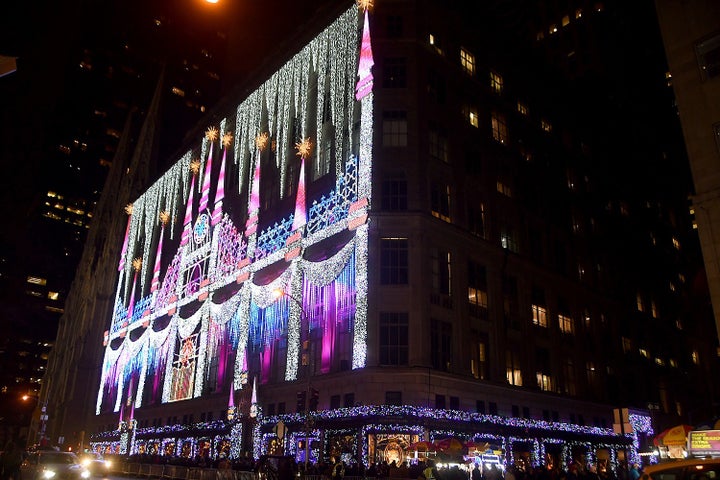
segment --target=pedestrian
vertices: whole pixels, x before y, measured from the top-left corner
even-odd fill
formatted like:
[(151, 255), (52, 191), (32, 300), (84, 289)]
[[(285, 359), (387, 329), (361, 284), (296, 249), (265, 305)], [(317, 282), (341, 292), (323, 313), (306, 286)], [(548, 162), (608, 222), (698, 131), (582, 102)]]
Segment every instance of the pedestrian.
[(21, 480), (20, 471), (20, 466), (22, 462), (22, 450), (12, 441), (8, 441), (2, 454), (1, 465), (2, 463), (2, 480)]

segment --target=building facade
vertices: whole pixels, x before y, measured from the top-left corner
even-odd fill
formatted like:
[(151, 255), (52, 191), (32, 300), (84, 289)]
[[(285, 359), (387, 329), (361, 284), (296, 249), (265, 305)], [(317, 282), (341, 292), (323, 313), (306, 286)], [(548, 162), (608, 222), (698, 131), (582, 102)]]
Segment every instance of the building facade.
[[(96, 329), (110, 326), (84, 356), (103, 356), (77, 403), (94, 449), (115, 453), (181, 456), (286, 453), (300, 461), (344, 458), (366, 464), (407, 458), (419, 441), (455, 438), (503, 452), (505, 462), (521, 465), (566, 465), (576, 460), (613, 468), (625, 454), (634, 462), (653, 431), (647, 401), (657, 401), (659, 413), (678, 418), (677, 405), (712, 387), (686, 383), (680, 369), (700, 369), (678, 337), (648, 336), (646, 326), (665, 331), (678, 324), (661, 323), (661, 298), (639, 293), (631, 281), (614, 228), (621, 225), (637, 237), (644, 227), (625, 220), (627, 207), (596, 186), (589, 147), (572, 138), (572, 122), (526, 85), (517, 67), (505, 73), (499, 50), (487, 54), (488, 41), (469, 18), (430, 2), (387, 1), (368, 14), (354, 6), (345, 11), (248, 94), (213, 118), (202, 138), (135, 201), (121, 227), (109, 212), (107, 219), (122, 240), (111, 262), (114, 275), (102, 270), (103, 295), (83, 301)], [(635, 407), (624, 420), (613, 416), (616, 407)], [(126, 187), (114, 205), (131, 195)]]

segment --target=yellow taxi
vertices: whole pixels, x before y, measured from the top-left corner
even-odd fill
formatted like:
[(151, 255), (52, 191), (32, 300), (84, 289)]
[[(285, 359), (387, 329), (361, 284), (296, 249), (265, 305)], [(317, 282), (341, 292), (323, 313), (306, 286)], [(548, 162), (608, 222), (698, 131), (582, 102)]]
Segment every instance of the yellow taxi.
[(720, 458), (696, 458), (674, 461), (670, 461), (644, 467), (641, 480), (720, 480)]

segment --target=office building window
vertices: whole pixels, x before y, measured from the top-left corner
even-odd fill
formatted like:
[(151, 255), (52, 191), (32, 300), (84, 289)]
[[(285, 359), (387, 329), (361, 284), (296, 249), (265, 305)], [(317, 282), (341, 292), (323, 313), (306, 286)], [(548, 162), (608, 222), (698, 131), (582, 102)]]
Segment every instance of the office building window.
[(717, 33), (695, 44), (695, 49), (698, 65), (700, 69), (703, 80), (708, 80), (720, 75), (720, 34)]
[(446, 97), (446, 85), (444, 76), (440, 74), (434, 69), (429, 69), (428, 73), (427, 87), (428, 97), (435, 99), (436, 103), (443, 104)]
[(442, 49), (440, 41), (437, 35), (430, 33), (428, 36), (428, 42), (431, 47), (439, 54), (442, 55), (443, 53), (443, 49)]
[(543, 290), (539, 288), (533, 288), (532, 295), (532, 303), (531, 307), (532, 311), (532, 319), (533, 325), (535, 325), (546, 328), (548, 327), (547, 312), (545, 301), (545, 295)]
[(575, 366), (573, 360), (570, 358), (566, 358), (564, 362), (562, 367), (563, 373), (563, 389), (565, 394), (572, 396), (576, 395), (576, 379)]
[(492, 91), (498, 94), (501, 94), (503, 90), (503, 77), (496, 72), (490, 71), (490, 86)]
[(406, 59), (402, 57), (390, 57), (384, 59), (383, 66), (383, 88), (406, 88)]
[(450, 396), (449, 399), (449, 408), (452, 410), (459, 410), (460, 408), (460, 401), (459, 397), (455, 396)]
[(345, 393), (343, 397), (343, 407), (346, 408), (354, 407), (355, 405), (354, 397), (354, 393)]
[(484, 204), (472, 202), (468, 207), (468, 228), (471, 234), (484, 238), (485, 238), (485, 213)]
[(517, 110), (521, 115), (526, 116), (528, 115), (528, 108), (526, 104), (518, 100), (517, 105)]
[(502, 227), (500, 237), (500, 241), (502, 248), (509, 250), (516, 253), (518, 252), (518, 247), (514, 231), (509, 227)]
[(591, 392), (596, 392), (598, 385), (597, 370), (594, 362), (588, 361), (586, 364), (587, 380), (589, 388)]
[(383, 146), (398, 147), (403, 147), (407, 146), (407, 141), (408, 129), (406, 112), (402, 111), (388, 111), (383, 113), (383, 125), (382, 129), (383, 135)]
[(447, 136), (444, 131), (443, 131), (436, 126), (431, 125), (428, 132), (429, 150), (430, 157), (434, 159), (439, 160), (444, 163), (448, 163), (448, 143)]
[(496, 190), (503, 195), (509, 198), (512, 198), (513, 194), (512, 193), (512, 189), (508, 183), (507, 184), (505, 180), (501, 180), (499, 178), (496, 182)]
[(437, 370), (444, 371), (450, 371), (452, 364), (452, 323), (442, 321), (435, 319), (431, 319), (430, 338), (431, 357), (432, 367)]
[(507, 382), (511, 385), (522, 386), (522, 371), (520, 363), (520, 359), (519, 354), (511, 350), (506, 350), (506, 378)]
[(492, 135), (494, 140), (502, 144), (508, 144), (508, 132), (506, 120), (504, 115), (496, 112), (492, 112), (491, 117)]
[(380, 276), (381, 284), (387, 285), (396, 284), (408, 284), (408, 240), (405, 238), (384, 238), (380, 240), (381, 259)]
[(468, 294), (469, 312), (472, 316), (484, 319), (487, 319), (488, 311), (487, 276), (486, 271), (486, 267), (470, 260), (468, 263)]
[(552, 131), (552, 125), (548, 120), (544, 119), (542, 119), (541, 122), (541, 126), (542, 130), (548, 133), (551, 133)]
[(463, 70), (467, 73), (472, 76), (475, 74), (475, 67), (476, 69), (475, 59), (474, 55), (464, 48), (460, 48), (460, 59)]
[(431, 272), (432, 292), (449, 297), (452, 295), (452, 275), (451, 252), (435, 247), (431, 248)]
[(488, 342), (487, 338), (481, 338), (475, 342), (472, 354), (473, 358), (471, 360), (471, 371), (474, 377), (478, 379), (484, 380), (488, 378)]
[(476, 108), (468, 105), (465, 105), (462, 110), (462, 114), (473, 127), (478, 128), (479, 126), (479, 119), (478, 114)]
[(476, 403), (476, 413), (485, 414), (485, 401), (481, 400), (477, 400)]
[(574, 334), (574, 322), (571, 316), (563, 314), (558, 314), (559, 327), (561, 332), (571, 335)]
[(445, 395), (440, 394), (436, 394), (435, 397), (435, 408), (440, 409), (445, 409), (446, 407), (446, 399)]
[(388, 37), (393, 38), (398, 38), (403, 36), (403, 17), (396, 15), (388, 15), (386, 19), (386, 33)]
[(385, 211), (398, 211), (407, 210), (407, 180), (403, 177), (394, 177), (390, 176), (383, 179), (381, 190), (381, 209)]
[(341, 408), (341, 396), (339, 395), (331, 395), (330, 398), (330, 409), (334, 409)]
[(385, 365), (408, 365), (408, 340), (409, 336), (408, 317), (408, 312), (380, 312), (379, 339), (379, 356), (380, 364)]
[(435, 217), (447, 222), (451, 222), (450, 209), (450, 205), (451, 189), (450, 185), (434, 182), (431, 184), (431, 214)]

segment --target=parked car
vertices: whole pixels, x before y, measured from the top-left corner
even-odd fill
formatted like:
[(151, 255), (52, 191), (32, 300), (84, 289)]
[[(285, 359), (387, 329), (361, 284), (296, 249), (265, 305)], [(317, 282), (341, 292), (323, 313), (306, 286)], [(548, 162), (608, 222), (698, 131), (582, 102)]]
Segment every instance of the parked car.
[(94, 452), (85, 452), (78, 455), (80, 462), (92, 475), (103, 476), (109, 474), (112, 464), (110, 460), (104, 459), (100, 453)]
[(644, 467), (642, 476), (642, 480), (720, 480), (720, 458), (696, 458), (676, 461), (670, 461)]
[(86, 468), (82, 466), (78, 458), (75, 454), (70, 452), (50, 451), (41, 450), (29, 454), (23, 462), (21, 466), (21, 472), (24, 480), (80, 480), (90, 478), (90, 473)]

